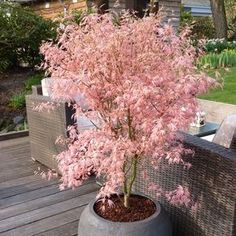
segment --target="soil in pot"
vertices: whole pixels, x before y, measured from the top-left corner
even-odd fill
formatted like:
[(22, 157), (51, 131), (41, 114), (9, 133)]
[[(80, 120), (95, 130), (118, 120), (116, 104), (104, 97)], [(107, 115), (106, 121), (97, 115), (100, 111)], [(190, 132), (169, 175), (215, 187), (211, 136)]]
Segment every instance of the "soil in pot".
[(130, 204), (129, 208), (125, 208), (123, 201), (123, 196), (119, 196), (115, 195), (109, 199), (113, 202), (110, 206), (106, 200), (104, 204), (102, 201), (100, 201), (96, 202), (94, 206), (94, 210), (97, 214), (105, 219), (115, 222), (132, 222), (142, 220), (147, 218), (154, 214), (156, 210), (156, 206), (155, 203), (151, 200), (142, 196), (136, 195), (131, 195), (130, 197), (129, 204)]

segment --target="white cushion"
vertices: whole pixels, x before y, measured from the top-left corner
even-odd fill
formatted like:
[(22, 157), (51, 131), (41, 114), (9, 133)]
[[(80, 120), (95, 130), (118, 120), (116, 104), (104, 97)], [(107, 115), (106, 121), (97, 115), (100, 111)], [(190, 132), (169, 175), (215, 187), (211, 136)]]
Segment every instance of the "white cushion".
[(201, 137), (202, 139), (212, 142), (213, 138), (214, 138), (215, 134), (211, 134), (213, 135), (209, 135)]

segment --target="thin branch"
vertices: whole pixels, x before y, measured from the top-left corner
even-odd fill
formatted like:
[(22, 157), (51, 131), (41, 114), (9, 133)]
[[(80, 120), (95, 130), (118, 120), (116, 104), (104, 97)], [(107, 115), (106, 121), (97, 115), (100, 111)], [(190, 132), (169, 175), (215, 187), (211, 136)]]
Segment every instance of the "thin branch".
[(99, 130), (102, 130), (90, 119), (89, 119), (92, 124)]

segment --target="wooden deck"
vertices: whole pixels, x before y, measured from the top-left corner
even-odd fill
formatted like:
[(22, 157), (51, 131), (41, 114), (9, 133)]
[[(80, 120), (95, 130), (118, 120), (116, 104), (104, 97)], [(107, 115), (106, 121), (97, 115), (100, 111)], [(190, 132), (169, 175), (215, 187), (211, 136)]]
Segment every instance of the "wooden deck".
[(71, 236), (77, 235), (78, 220), (83, 209), (96, 194), (98, 187), (96, 183), (92, 180), (75, 190), (58, 191), (58, 180), (48, 181), (44, 180), (39, 176), (35, 176), (34, 172), (40, 164), (30, 159), (30, 150), (28, 137), (26, 138), (21, 138), (0, 142), (0, 236), (30, 236), (34, 235), (41, 236)]

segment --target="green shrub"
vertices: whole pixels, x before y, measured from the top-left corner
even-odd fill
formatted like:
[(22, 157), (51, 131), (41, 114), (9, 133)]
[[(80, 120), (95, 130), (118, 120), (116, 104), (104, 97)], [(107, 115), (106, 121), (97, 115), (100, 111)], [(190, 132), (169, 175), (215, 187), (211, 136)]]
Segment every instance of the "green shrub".
[(35, 75), (34, 75), (30, 77), (24, 82), (25, 86), (25, 88), (27, 91), (31, 91), (33, 85), (38, 85), (42, 82), (41, 81), (43, 78), (44, 77), (43, 74), (37, 74)]
[(228, 41), (224, 39), (211, 39), (209, 40), (208, 40), (204, 47), (206, 48), (204, 49), (208, 52), (220, 53), (225, 50), (227, 49), (231, 50), (229, 49), (236, 49), (236, 41)]
[(187, 26), (190, 27), (191, 27), (192, 31), (190, 36), (192, 39), (192, 40), (196, 41), (203, 38), (207, 38), (210, 39), (215, 37), (215, 29), (213, 23), (212, 17), (196, 17), (192, 16), (190, 12), (187, 12), (185, 11), (183, 6), (181, 6), (180, 15), (180, 30)]
[(20, 131), (29, 129), (28, 125), (25, 119), (24, 122), (22, 124), (18, 124), (15, 129), (17, 130), (15, 131)]
[(10, 64), (11, 66), (11, 61), (6, 57), (8, 56), (0, 56), (0, 72), (5, 71), (9, 66)]
[(212, 69), (219, 68), (231, 67), (236, 66), (236, 50), (225, 50), (220, 53), (221, 54), (214, 53), (210, 53), (206, 55), (199, 59), (198, 65), (202, 68), (208, 68)]
[(215, 29), (213, 25), (213, 22), (212, 17), (193, 17), (194, 20), (192, 24), (193, 26), (192, 30), (192, 34), (198, 39), (206, 38), (210, 39), (215, 37)]
[(17, 109), (25, 107), (25, 101), (26, 91), (22, 91), (18, 93), (17, 93), (10, 98), (10, 104), (9, 102), (10, 107), (16, 108)]
[(185, 6), (181, 5), (180, 10), (180, 26), (183, 27), (191, 25), (193, 20), (193, 16), (192, 16), (191, 12), (185, 11), (184, 7)]
[(228, 37), (232, 39), (232, 40), (236, 40), (236, 1), (234, 0), (225, 0), (224, 2), (225, 4), (226, 12), (228, 27)]
[(23, 90), (13, 95), (10, 99), (10, 101), (9, 106), (17, 109), (25, 107), (26, 103), (25, 98), (25, 96), (31, 92), (33, 84), (34, 85), (38, 85), (40, 84), (43, 77), (44, 77), (42, 73), (40, 73), (29, 77), (24, 83), (25, 86)]
[(25, 63), (30, 66), (34, 66), (40, 62), (41, 58), (39, 54), (39, 47), (43, 40), (50, 40), (55, 39), (56, 35), (56, 24), (51, 21), (43, 19), (42, 17), (37, 15), (29, 9), (21, 7), (20, 5), (7, 2), (0, 2), (0, 71), (3, 71), (12, 66), (20, 65), (21, 63)]

